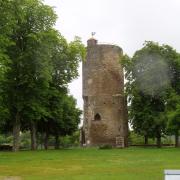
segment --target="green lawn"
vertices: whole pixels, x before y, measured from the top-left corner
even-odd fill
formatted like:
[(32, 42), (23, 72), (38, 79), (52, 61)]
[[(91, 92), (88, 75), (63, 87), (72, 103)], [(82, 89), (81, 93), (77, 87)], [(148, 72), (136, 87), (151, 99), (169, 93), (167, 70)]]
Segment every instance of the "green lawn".
[(16, 153), (8, 152), (0, 152), (0, 179), (3, 179), (8, 176), (21, 177), (22, 180), (30, 180), (34, 179), (41, 180), (55, 180), (59, 179), (76, 180), (122, 180), (162, 180), (164, 176), (162, 171), (165, 169), (180, 169), (180, 149), (172, 148), (165, 148), (161, 149), (151, 148), (130, 148), (126, 149), (113, 149), (109, 150), (87, 149), (56, 150), (42, 151), (32, 152), (28, 151), (24, 151)]

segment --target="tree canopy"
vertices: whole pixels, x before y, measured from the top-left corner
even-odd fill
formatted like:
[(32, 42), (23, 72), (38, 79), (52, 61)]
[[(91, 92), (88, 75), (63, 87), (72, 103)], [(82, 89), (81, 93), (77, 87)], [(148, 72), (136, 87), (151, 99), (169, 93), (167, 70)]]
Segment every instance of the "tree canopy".
[[(14, 140), (13, 143), (13, 150), (16, 151), (19, 149), (19, 136), (20, 130), (31, 130), (32, 144), (32, 149), (36, 149), (36, 135), (38, 123), (43, 122), (58, 122), (61, 126), (59, 130), (67, 132), (63, 133), (71, 133), (70, 128), (74, 130), (77, 128), (80, 116), (80, 111), (76, 108), (76, 104), (73, 98), (68, 95), (68, 83), (78, 76), (78, 66), (80, 61), (84, 58), (85, 52), (85, 48), (81, 42), (80, 38), (76, 37), (75, 40), (69, 43), (66, 40), (54, 27), (57, 17), (52, 7), (46, 5), (40, 0), (8, 0), (4, 1), (0, 0), (0, 7), (1, 11), (4, 15), (0, 17), (0, 24), (2, 28), (0, 28), (0, 100), (1, 104), (0, 109), (1, 122), (0, 122), (2, 129), (6, 129), (8, 131), (13, 131)], [(69, 118), (65, 114), (64, 107), (66, 104), (68, 108)], [(63, 123), (65, 123), (67, 127), (65, 127)]]
[(147, 138), (152, 137), (156, 137), (159, 148), (161, 144), (160, 139), (166, 132), (167, 134), (168, 124), (175, 130), (174, 127), (175, 125), (179, 132), (179, 121), (175, 119), (179, 119), (179, 108), (180, 84), (179, 86), (180, 78), (180, 54), (176, 52), (173, 48), (167, 45), (160, 45), (157, 43), (151, 42), (145, 42), (145, 43), (143, 48), (135, 52), (132, 58), (125, 55), (123, 59), (123, 64), (125, 68), (126, 73), (125, 75), (127, 80), (126, 87), (126, 92), (128, 96), (129, 104), (129, 108), (130, 122), (135, 132), (139, 134), (144, 136), (147, 144)]

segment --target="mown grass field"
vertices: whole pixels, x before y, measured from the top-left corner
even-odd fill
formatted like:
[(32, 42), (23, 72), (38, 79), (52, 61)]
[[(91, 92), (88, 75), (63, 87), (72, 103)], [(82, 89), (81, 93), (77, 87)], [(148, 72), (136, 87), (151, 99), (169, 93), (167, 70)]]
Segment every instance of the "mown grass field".
[(164, 148), (160, 149), (152, 148), (129, 148), (127, 149), (112, 149), (108, 150), (90, 149), (79, 149), (59, 150), (39, 151), (35, 152), (29, 151), (24, 151), (16, 153), (8, 152), (0, 152), (0, 179), (3, 179), (8, 176), (18, 177), (14, 179), (31, 180), (74, 180), (134, 180), (162, 180), (164, 176), (162, 171), (165, 169), (180, 169), (180, 149), (172, 148)]

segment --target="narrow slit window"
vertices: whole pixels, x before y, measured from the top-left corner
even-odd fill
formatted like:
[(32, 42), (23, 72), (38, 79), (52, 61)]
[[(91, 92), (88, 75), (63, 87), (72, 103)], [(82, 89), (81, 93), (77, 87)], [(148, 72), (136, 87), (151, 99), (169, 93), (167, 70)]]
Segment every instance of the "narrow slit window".
[(100, 121), (101, 119), (101, 117), (99, 113), (97, 113), (94, 117), (95, 122), (96, 121)]

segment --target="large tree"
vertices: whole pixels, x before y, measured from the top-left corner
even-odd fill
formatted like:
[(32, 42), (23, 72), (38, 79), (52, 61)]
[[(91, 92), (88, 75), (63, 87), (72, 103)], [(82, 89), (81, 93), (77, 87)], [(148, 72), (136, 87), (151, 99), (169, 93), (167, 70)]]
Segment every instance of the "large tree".
[(130, 106), (129, 110), (130, 114), (130, 121), (135, 131), (136, 132), (144, 136), (145, 136), (145, 141), (147, 144), (147, 137), (156, 137), (158, 147), (162, 146), (161, 145), (161, 137), (166, 131), (167, 118), (166, 113), (167, 100), (169, 96), (169, 89), (174, 88), (178, 89), (179, 85), (179, 81), (177, 82), (179, 78), (177, 71), (177, 66), (175, 66), (179, 60), (179, 54), (172, 48), (170, 46), (164, 45), (161, 46), (156, 43), (152, 42), (146, 42), (143, 48), (135, 52), (134, 56), (130, 59), (128, 56), (124, 56), (124, 66), (126, 70), (126, 79), (127, 77), (126, 92), (127, 92)]
[(76, 102), (74, 98), (65, 93), (61, 92), (58, 91), (54, 89), (53, 92), (51, 89), (51, 94), (49, 93), (48, 99), (49, 105), (47, 109), (49, 112), (49, 116), (40, 121), (39, 121), (37, 130), (42, 134), (44, 134), (44, 145), (45, 149), (48, 149), (48, 141), (50, 136), (54, 136), (55, 138), (55, 148), (58, 149), (59, 147), (59, 137), (61, 136), (70, 135), (78, 129), (78, 125), (80, 121), (80, 118), (81, 112), (76, 106)]
[[(62, 94), (67, 94), (68, 92), (67, 87), (68, 83), (78, 76), (78, 67), (79, 61), (81, 61), (85, 54), (85, 49), (78, 37), (73, 42), (67, 43), (60, 33), (53, 28), (57, 17), (52, 8), (43, 4), (41, 0), (7, 0), (5, 1), (0, 1), (1, 5), (0, 7), (4, 17), (0, 19), (1, 28), (0, 45), (0, 72), (1, 76), (0, 83), (0, 100), (1, 104), (0, 109), (1, 116), (4, 121), (0, 120), (3, 128), (13, 129), (13, 150), (16, 151), (19, 149), (19, 136), (20, 130), (31, 130), (31, 135), (32, 149), (36, 149), (36, 127), (38, 122), (44, 120), (55, 120), (56, 116), (51, 111), (51, 102), (54, 97), (58, 98)], [(62, 110), (61, 105), (52, 110), (58, 112)]]
[[(49, 64), (51, 54), (49, 52), (49, 42), (48, 40), (52, 33), (52, 27), (55, 23), (56, 19), (56, 16), (52, 8), (43, 4), (41, 1), (35, 0), (22, 0), (20, 1), (11, 1), (13, 8), (13, 15), (17, 23), (15, 27), (11, 36), (9, 37), (14, 44), (10, 47), (9, 47), (7, 52), (10, 58), (9, 69), (6, 75), (6, 92), (8, 95), (8, 107), (11, 115), (13, 130), (14, 141), (13, 142), (13, 150), (17, 151), (19, 147), (19, 139), (20, 125), (23, 120), (23, 116), (24, 110), (29, 102), (29, 99), (33, 100), (38, 97), (39, 98), (44, 90), (48, 87), (48, 83), (51, 77), (49, 76), (51, 70)], [(33, 110), (33, 101), (30, 106)], [(38, 106), (36, 103), (36, 107)]]
[[(77, 129), (77, 126), (79, 122), (80, 115), (79, 111), (76, 107), (75, 102), (73, 98), (68, 96), (68, 91), (67, 86), (72, 80), (78, 76), (78, 67), (79, 63), (85, 56), (85, 49), (78, 37), (75, 37), (74, 41), (73, 41), (68, 44), (64, 38), (59, 34), (57, 41), (56, 41), (53, 49), (52, 64), (52, 80), (50, 83), (49, 89), (47, 92), (46, 105), (47, 111), (47, 116), (43, 117), (44, 124), (43, 125), (43, 131), (45, 134), (45, 147), (47, 150), (48, 143), (48, 139), (50, 134), (56, 137), (56, 148), (58, 143), (59, 136), (70, 134)], [(65, 112), (68, 114), (69, 118), (66, 119)], [(71, 102), (71, 106), (68, 104), (68, 102)], [(72, 113), (76, 113), (73, 117)], [(67, 105), (67, 108), (64, 106)]]

